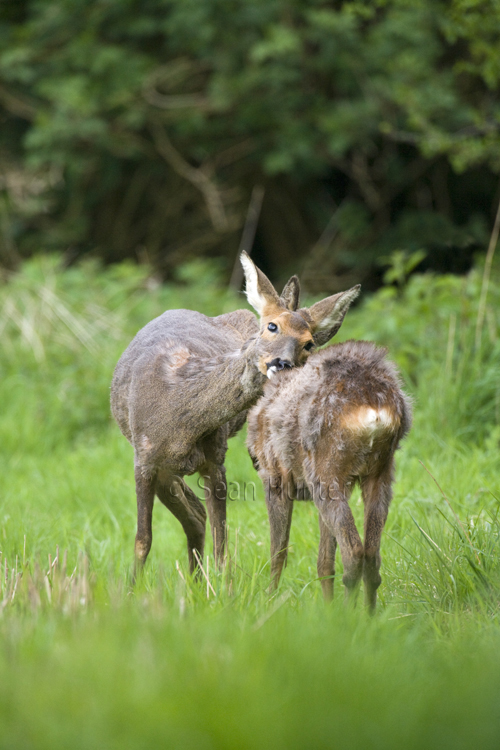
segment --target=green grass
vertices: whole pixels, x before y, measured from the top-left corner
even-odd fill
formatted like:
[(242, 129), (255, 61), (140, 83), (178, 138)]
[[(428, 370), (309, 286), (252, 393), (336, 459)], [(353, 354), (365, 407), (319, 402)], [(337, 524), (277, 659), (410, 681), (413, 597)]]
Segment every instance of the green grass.
[[(116, 359), (137, 329), (168, 307), (193, 307), (212, 314), (244, 303), (218, 287), (218, 276), (212, 266), (188, 266), (179, 284), (157, 287), (141, 271), (125, 265), (104, 271), (92, 266), (60, 272), (51, 258), (28, 263), (21, 275), (0, 288), (1, 379), (0, 448), (0, 748), (10, 748), (252, 748), (497, 748), (500, 734), (500, 529), (498, 329), (500, 286), (494, 279), (481, 349), (473, 348), (480, 274), (473, 272), (467, 280), (415, 277), (401, 298), (387, 288), (347, 315), (341, 338), (364, 337), (388, 345), (415, 400), (415, 425), (399, 454), (395, 495), (382, 543), (382, 583), (377, 614), (370, 619), (360, 605), (353, 610), (345, 608), (340, 574), (334, 604), (324, 605), (315, 572), (319, 532), (316, 509), (309, 503), (295, 504), (290, 557), (278, 593), (269, 596), (268, 529), (263, 495), (240, 434), (232, 441), (227, 462), (229, 480), (257, 483), (257, 498), (229, 502), (230, 563), (222, 573), (214, 572), (209, 539), (203, 566), (211, 584), (189, 580), (184, 536), (174, 518), (161, 506), (155, 506), (153, 547), (143, 581), (132, 594), (128, 587), (136, 522), (131, 449), (109, 417), (109, 384)], [(358, 521), (363, 513), (358, 494), (351, 501)]]

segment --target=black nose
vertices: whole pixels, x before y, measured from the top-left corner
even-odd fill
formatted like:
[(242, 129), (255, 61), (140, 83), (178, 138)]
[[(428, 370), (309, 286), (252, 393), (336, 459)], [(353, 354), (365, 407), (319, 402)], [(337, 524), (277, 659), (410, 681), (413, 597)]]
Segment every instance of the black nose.
[(288, 360), (284, 360), (276, 358), (270, 362), (266, 363), (268, 371), (272, 367), (274, 367), (276, 371), (281, 370), (288, 368), (292, 368), (292, 363)]

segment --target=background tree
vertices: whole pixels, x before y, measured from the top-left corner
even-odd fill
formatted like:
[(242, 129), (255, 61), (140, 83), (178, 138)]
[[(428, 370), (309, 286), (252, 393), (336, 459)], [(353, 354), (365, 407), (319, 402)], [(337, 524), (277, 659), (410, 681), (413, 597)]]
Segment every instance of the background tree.
[(253, 186), (264, 185), (265, 193), (255, 247), (256, 260), (273, 276), (299, 269), (312, 291), (333, 290), (360, 279), (375, 286), (382, 273), (379, 259), (399, 250), (409, 256), (422, 249), (426, 256), (419, 266), (465, 271), (473, 250), (484, 248), (499, 198), (500, 144), (499, 63), (500, 1), (358, 0), (351, 2), (252, 0), (5, 0), (0, 9), (0, 190), (1, 262), (8, 266), (39, 250), (63, 251), (68, 260), (93, 252), (109, 262), (129, 257), (149, 260), (167, 276), (182, 259), (201, 254), (224, 257), (230, 272)]

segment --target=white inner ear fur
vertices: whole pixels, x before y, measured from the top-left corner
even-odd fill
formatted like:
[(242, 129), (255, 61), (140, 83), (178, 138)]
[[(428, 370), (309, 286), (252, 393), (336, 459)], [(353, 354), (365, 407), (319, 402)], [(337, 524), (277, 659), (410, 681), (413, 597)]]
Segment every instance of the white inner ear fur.
[(351, 303), (359, 294), (359, 289), (355, 288), (356, 289), (346, 291), (337, 301), (328, 315), (317, 323), (315, 330), (317, 332), (327, 330), (333, 327), (343, 315), (345, 310), (349, 307)]
[(247, 255), (241, 254), (240, 259), (245, 275), (246, 284), (245, 291), (248, 302), (256, 311), (261, 318), (266, 301), (259, 291), (258, 278), (256, 267)]

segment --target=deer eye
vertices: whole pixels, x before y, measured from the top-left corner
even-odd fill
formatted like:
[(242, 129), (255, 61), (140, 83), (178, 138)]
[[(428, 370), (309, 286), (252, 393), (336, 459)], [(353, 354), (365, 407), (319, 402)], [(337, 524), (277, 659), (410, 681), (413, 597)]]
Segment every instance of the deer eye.
[(271, 322), (268, 325), (268, 330), (272, 332), (276, 332), (278, 330), (278, 326), (275, 323)]
[(312, 341), (310, 341), (304, 345), (304, 349), (307, 351), (310, 351), (314, 346), (314, 342)]

